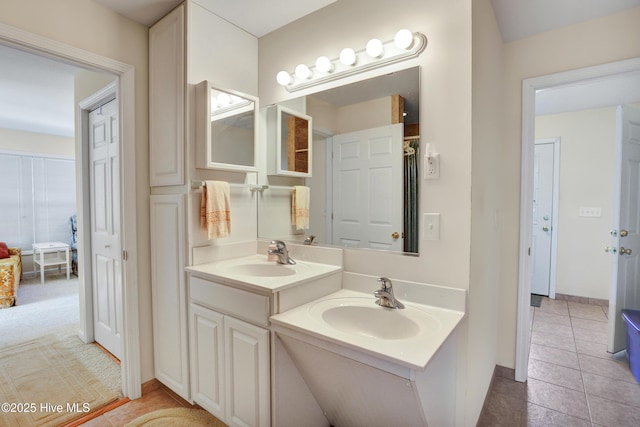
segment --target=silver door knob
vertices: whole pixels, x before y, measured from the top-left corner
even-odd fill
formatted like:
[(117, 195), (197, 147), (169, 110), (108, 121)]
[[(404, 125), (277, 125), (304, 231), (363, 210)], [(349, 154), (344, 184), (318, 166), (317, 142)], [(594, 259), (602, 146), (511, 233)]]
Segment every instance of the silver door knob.
[(548, 232), (549, 231), (549, 227), (547, 226), (543, 226), (542, 229), (544, 232)]
[(632, 251), (632, 249), (625, 249), (624, 247), (620, 247), (620, 255), (631, 255)]
[(623, 229), (621, 230), (620, 231), (620, 236), (622, 237), (626, 237), (628, 235), (628, 231)]
[(615, 254), (617, 253), (617, 249), (614, 247), (609, 247), (607, 245), (604, 249), (604, 250), (606, 253)]

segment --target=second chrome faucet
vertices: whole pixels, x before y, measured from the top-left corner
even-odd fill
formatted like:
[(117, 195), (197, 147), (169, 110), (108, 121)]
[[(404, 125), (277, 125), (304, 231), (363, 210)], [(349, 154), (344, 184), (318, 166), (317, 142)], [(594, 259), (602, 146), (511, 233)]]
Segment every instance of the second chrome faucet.
[(281, 264), (295, 265), (296, 263), (289, 255), (286, 245), (283, 241), (278, 240), (274, 240), (269, 243), (268, 249), (268, 257), (270, 261), (273, 256), (277, 262)]
[(381, 277), (377, 279), (381, 284), (381, 289), (375, 291), (374, 295), (377, 299), (375, 303), (383, 307), (397, 309), (402, 309), (406, 307), (400, 301), (396, 300), (393, 291), (392, 283), (387, 277)]

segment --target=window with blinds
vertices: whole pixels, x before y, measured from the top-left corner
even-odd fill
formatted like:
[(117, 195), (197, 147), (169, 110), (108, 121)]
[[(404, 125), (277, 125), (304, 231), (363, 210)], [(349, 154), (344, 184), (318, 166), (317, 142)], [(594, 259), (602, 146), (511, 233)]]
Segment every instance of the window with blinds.
[(56, 241), (68, 242), (70, 238), (69, 225), (69, 217), (76, 213), (76, 198), (75, 159), (49, 157), (41, 155), (6, 153), (0, 153), (0, 225), (0, 241), (6, 242), (9, 247), (19, 247), (25, 250), (32, 250), (32, 243)]

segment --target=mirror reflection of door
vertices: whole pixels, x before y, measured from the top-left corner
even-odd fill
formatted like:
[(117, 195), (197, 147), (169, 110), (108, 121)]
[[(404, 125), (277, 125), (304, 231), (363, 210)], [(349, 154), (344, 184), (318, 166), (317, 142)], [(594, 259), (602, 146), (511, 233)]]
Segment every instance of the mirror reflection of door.
[(397, 190), (403, 186), (403, 123), (391, 125), (333, 136), (333, 169), (333, 243), (349, 247), (368, 248), (401, 251), (403, 247), (401, 235), (403, 228), (403, 193)]
[(554, 191), (558, 190), (556, 168), (556, 145), (560, 141), (556, 139), (538, 139), (535, 144), (534, 171), (534, 190), (532, 234), (532, 271), (531, 294), (549, 296), (556, 293), (551, 284), (555, 277), (553, 265), (555, 260), (554, 251), (553, 236), (557, 231), (554, 223), (556, 219), (554, 213)]

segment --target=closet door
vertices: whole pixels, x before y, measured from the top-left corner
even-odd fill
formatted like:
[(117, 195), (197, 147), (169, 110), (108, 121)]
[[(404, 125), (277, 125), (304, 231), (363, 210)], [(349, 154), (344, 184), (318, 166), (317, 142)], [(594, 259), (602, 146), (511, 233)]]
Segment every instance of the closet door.
[(149, 71), (150, 81), (149, 85), (150, 137), (149, 146), (150, 186), (160, 186), (183, 185), (185, 181), (184, 164), (184, 122), (185, 100), (185, 42), (184, 5), (181, 5), (149, 29), (150, 56)]

